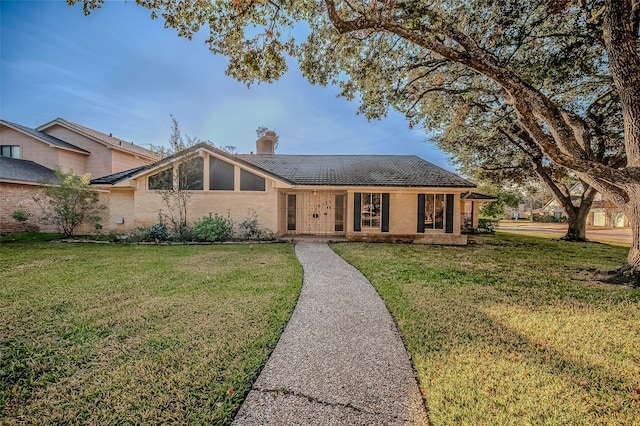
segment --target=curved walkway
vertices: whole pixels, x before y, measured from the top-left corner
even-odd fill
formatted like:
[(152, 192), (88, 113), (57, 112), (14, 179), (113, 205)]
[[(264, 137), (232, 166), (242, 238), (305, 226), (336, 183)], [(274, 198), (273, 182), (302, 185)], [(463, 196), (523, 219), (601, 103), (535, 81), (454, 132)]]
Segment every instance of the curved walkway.
[(292, 317), (279, 342), (234, 420), (234, 425), (277, 424), (321, 424), (325, 425), (340, 424), (428, 424), (427, 415), (409, 359), (395, 325), (383, 302), (366, 278), (332, 251), (326, 243), (313, 243), (305, 242), (296, 244), (296, 253), (304, 269), (304, 281), (301, 293)]

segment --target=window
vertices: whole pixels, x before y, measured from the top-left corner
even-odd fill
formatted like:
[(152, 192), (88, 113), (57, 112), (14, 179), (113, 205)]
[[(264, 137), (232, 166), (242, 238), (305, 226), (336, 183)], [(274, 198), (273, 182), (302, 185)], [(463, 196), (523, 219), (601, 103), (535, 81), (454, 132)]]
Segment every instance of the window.
[(241, 170), (240, 179), (240, 191), (265, 191), (265, 179), (259, 176), (245, 170)]
[(418, 221), (417, 232), (423, 233), (427, 230), (445, 230), (446, 233), (453, 233), (453, 227), (454, 199), (454, 194), (418, 194)]
[(296, 231), (296, 213), (297, 215), (296, 206), (296, 194), (287, 194), (287, 231)]
[(425, 206), (424, 225), (425, 229), (444, 229), (444, 194), (425, 194)]
[(178, 166), (179, 180), (179, 190), (203, 190), (204, 159), (201, 157), (197, 157), (184, 162)]
[(345, 195), (341, 194), (335, 194), (335, 206), (334, 210), (335, 218), (335, 225), (334, 229), (336, 232), (340, 232), (344, 231), (344, 215)]
[(173, 189), (173, 169), (171, 168), (160, 172), (148, 177), (148, 186), (149, 190), (169, 190)]
[(20, 146), (18, 145), (0, 145), (0, 156), (14, 158), (20, 159)]
[(209, 173), (210, 177), (209, 190), (227, 190), (234, 191), (234, 165), (221, 160), (212, 156), (211, 156), (209, 160), (210, 169)]
[(380, 229), (382, 213), (381, 206), (381, 193), (362, 193), (361, 198), (361, 229)]

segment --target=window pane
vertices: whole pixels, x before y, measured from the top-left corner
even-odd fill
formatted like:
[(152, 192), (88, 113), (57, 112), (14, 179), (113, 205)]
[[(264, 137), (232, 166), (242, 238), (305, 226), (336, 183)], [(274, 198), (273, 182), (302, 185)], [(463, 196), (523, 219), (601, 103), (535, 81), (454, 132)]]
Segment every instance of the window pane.
[(362, 228), (380, 228), (381, 220), (381, 197), (379, 193), (362, 193), (362, 208), (361, 212), (362, 218)]
[(445, 204), (444, 199), (444, 194), (436, 194), (435, 197), (435, 218), (434, 229), (443, 229), (444, 225), (444, 208)]
[(20, 158), (20, 146), (18, 145), (1, 145), (0, 148), (0, 156), (15, 158)]
[(265, 191), (265, 179), (259, 176), (245, 170), (241, 170), (240, 183), (240, 191)]
[(296, 206), (296, 194), (289, 194), (287, 197), (287, 230), (292, 231), (296, 231), (296, 213), (297, 215)]
[(167, 169), (151, 176), (148, 179), (148, 188), (151, 190), (169, 190), (173, 188), (173, 169)]
[(209, 190), (234, 190), (234, 165), (221, 160), (214, 157), (210, 157), (210, 179)]
[(425, 194), (425, 229), (434, 229), (435, 217), (435, 209), (434, 194)]
[(345, 195), (335, 195), (335, 210), (334, 208), (335, 216), (335, 226), (334, 230), (340, 232), (344, 231), (344, 209)]
[(179, 188), (182, 190), (203, 190), (203, 185), (204, 159), (201, 157), (196, 157), (179, 165)]

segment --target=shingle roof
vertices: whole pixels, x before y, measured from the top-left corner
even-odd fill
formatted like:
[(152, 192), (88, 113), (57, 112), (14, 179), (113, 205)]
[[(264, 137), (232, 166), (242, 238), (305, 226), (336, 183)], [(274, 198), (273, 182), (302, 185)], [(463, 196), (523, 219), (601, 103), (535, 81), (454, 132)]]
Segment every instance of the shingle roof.
[(42, 129), (52, 124), (58, 124), (68, 128), (100, 142), (106, 145), (148, 158), (154, 155), (152, 151), (119, 138), (115, 137), (110, 134), (106, 134), (67, 120), (60, 118), (58, 118), (40, 127)]
[(1, 123), (9, 127), (13, 127), (31, 135), (44, 141), (63, 148), (76, 150), (82, 152), (88, 153), (90, 152), (81, 148), (57, 138), (40, 131), (21, 125), (4, 120), (0, 120), (0, 124)]
[(92, 184), (110, 184), (112, 185), (120, 181), (128, 178), (150, 167), (149, 165), (144, 165), (136, 168), (123, 171), (109, 175), (93, 179), (89, 182)]
[[(203, 148), (261, 171), (274, 177), (294, 185), (333, 186), (380, 186), (403, 187), (449, 187), (474, 188), (474, 184), (458, 176), (416, 156), (410, 155), (281, 155), (229, 154), (201, 142), (188, 150), (193, 151)], [(160, 164), (169, 162), (177, 156), (185, 154), (182, 152), (166, 158), (153, 165), (144, 166), (91, 180), (92, 184), (114, 184)]]
[(0, 156), (0, 179), (4, 179), (31, 182), (40, 182), (44, 181), (57, 182), (58, 180), (55, 175), (54, 171), (39, 164), (30, 161)]
[(485, 200), (489, 201), (490, 200), (495, 201), (496, 197), (479, 193), (473, 192), (470, 193), (466, 192), (461, 194), (461, 198), (467, 199), (470, 200)]
[(240, 154), (235, 157), (297, 185), (344, 186), (388, 186), (411, 187), (475, 187), (474, 184), (458, 176), (416, 156), (410, 155), (272, 155)]

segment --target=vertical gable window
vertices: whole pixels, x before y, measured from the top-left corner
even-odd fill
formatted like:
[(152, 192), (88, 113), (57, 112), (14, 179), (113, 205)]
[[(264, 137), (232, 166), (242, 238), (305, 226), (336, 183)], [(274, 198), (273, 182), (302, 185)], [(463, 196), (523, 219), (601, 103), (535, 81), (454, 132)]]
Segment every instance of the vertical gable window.
[[(418, 217), (422, 222), (423, 226), (418, 228), (424, 232), (424, 230), (440, 230), (444, 229), (445, 198), (444, 194), (421, 194), (419, 198), (419, 209), (423, 209), (423, 216), (419, 213)], [(424, 196), (424, 204), (420, 200)]]
[(186, 161), (178, 166), (179, 184), (179, 190), (203, 190), (204, 159), (201, 157), (196, 157)]
[(0, 156), (14, 158), (19, 159), (20, 157), (20, 146), (18, 145), (0, 145)]
[(380, 193), (361, 193), (361, 229), (364, 230), (380, 229), (382, 216), (381, 195)]
[(148, 181), (148, 190), (169, 190), (173, 189), (173, 169), (171, 168), (149, 176)]
[(259, 176), (245, 170), (241, 168), (240, 181), (240, 191), (265, 191), (265, 179)]
[(226, 162), (215, 157), (211, 156), (209, 160), (210, 171), (209, 172), (210, 177), (209, 190), (234, 190), (234, 165)]

